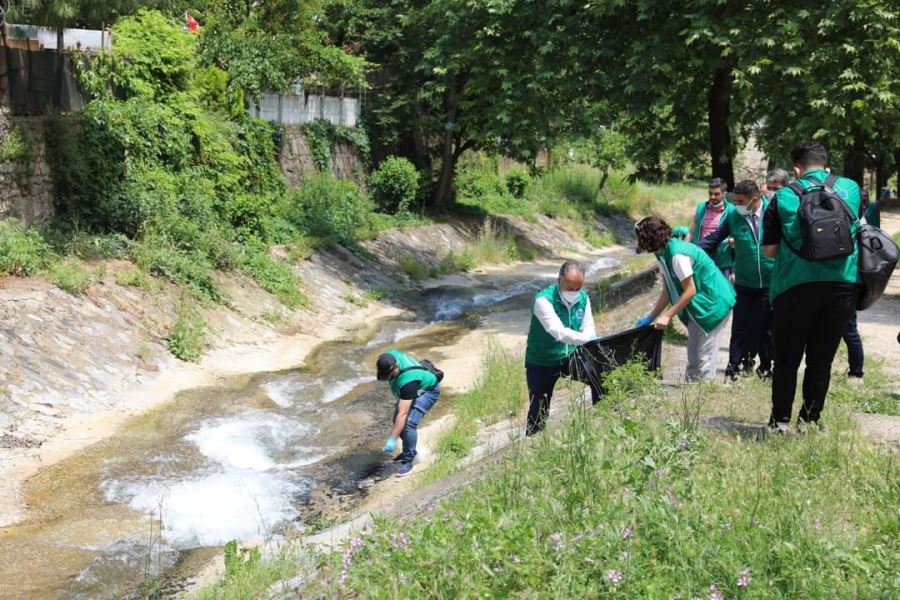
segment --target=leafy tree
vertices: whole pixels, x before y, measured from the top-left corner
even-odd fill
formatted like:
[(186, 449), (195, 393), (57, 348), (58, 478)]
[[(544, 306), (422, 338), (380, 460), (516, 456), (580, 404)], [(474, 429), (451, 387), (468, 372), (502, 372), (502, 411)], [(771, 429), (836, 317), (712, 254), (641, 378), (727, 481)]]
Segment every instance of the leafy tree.
[(200, 49), (201, 57), (204, 62), (218, 66), (230, 73), (232, 84), (256, 97), (263, 91), (285, 91), (293, 82), (305, 79), (309, 82), (335, 86), (345, 85), (364, 86), (365, 60), (331, 44), (317, 24), (318, 3), (313, 0), (276, 0), (265, 2), (256, 2), (245, 0), (208, 0), (199, 12), (203, 27)]
[(824, 140), (838, 165), (843, 158), (843, 174), (862, 183), (864, 168), (873, 168), (879, 173), (878, 186), (886, 185), (888, 167), (899, 168), (900, 126), (896, 118), (900, 98), (900, 6), (875, 0), (853, 0), (833, 3), (803, 2), (788, 9), (777, 9), (767, 16), (766, 30), (774, 33), (761, 39), (769, 51), (746, 69), (746, 77), (759, 92), (753, 95), (752, 112), (761, 117), (758, 132), (761, 147), (771, 156), (785, 158), (791, 145), (800, 139), (815, 138)]

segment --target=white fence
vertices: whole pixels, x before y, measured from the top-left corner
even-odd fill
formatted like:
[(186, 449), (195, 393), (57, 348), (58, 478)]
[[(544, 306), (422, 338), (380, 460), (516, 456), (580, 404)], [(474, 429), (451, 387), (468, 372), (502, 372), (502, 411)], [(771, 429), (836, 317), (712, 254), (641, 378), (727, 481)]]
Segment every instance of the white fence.
[[(107, 31), (79, 29), (63, 29), (63, 39), (65, 49), (79, 49), (85, 51), (98, 51), (102, 49), (111, 49), (111, 34)], [(42, 48), (52, 50), (57, 50), (57, 32), (55, 28), (20, 24), (8, 24), (8, 37), (14, 39), (26, 39), (37, 40)]]
[(356, 127), (361, 108), (359, 97), (339, 97), (305, 92), (301, 87), (291, 93), (279, 94), (267, 93), (260, 96), (258, 106), (251, 99), (249, 110), (250, 116), (256, 118), (288, 125), (309, 123), (315, 120), (325, 120), (335, 125), (341, 125), (352, 128)]

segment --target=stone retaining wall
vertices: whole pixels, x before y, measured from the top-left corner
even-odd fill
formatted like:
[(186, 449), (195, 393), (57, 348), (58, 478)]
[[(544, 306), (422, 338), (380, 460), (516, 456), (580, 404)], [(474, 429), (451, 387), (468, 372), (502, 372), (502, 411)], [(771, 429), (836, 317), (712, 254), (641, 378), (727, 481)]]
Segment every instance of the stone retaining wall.
[(42, 119), (37, 117), (11, 117), (6, 109), (0, 106), (0, 150), (14, 133), (25, 138), (29, 149), (23, 157), (0, 162), (0, 218), (15, 217), (31, 223), (52, 217), (54, 208), (53, 183), (50, 168), (46, 160)]

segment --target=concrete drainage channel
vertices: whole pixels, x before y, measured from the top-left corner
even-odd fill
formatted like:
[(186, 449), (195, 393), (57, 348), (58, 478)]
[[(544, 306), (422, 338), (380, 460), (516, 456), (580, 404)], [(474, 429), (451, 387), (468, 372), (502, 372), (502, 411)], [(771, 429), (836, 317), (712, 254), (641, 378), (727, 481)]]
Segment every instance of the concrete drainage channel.
[[(139, 417), (115, 435), (49, 467), (28, 481), (25, 496), (30, 508), (28, 521), (0, 530), (0, 550), (7, 558), (0, 566), (0, 580), (25, 599), (51, 596), (101, 598), (130, 596), (145, 580), (148, 555), (154, 557), (151, 577), (159, 577), (167, 594), (189, 591), (185, 584), (210, 564), (221, 565), (220, 546), (231, 539), (253, 539), (261, 518), (266, 524), (264, 536), (297, 540), (297, 527), (323, 503), (332, 506), (332, 514), (350, 514), (360, 502), (379, 493), (377, 481), (385, 477), (381, 434), (391, 406), (383, 390), (375, 387), (369, 367), (377, 354), (393, 344), (451, 367), (444, 353), (464, 350), (470, 362), (458, 361), (452, 367), (471, 378), (472, 362), (481, 359), (464, 340), (473, 334), (486, 335), (485, 319), (519, 335), (528, 325), (524, 317), (533, 293), (556, 278), (555, 262), (540, 262), (449, 278), (444, 284), (427, 286), (416, 302), (416, 313), (377, 323), (368, 342), (355, 340), (326, 344), (307, 358), (316, 368), (247, 376), (185, 393)], [(620, 249), (587, 256), (599, 279), (611, 276), (628, 253)], [(504, 430), (499, 424), (477, 458), (479, 465), (509, 443), (511, 423)], [(627, 297), (647, 275), (643, 274), (603, 287), (605, 298)], [(352, 532), (372, 517), (364, 514), (308, 540), (343, 539), (337, 532)], [(433, 415), (435, 422), (452, 418), (442, 414), (451, 403), (446, 401)]]
[[(523, 434), (522, 419), (506, 419), (493, 424), (480, 432), (475, 446), (456, 472), (423, 487), (404, 492), (403, 502), (356, 512), (337, 524), (289, 544), (270, 544), (264, 548), (264, 555), (271, 557), (286, 551), (297, 557), (298, 564), (303, 566), (303, 574), (273, 584), (264, 597), (269, 599), (282, 598), (294, 598), (314, 573), (314, 562), (309, 555), (316, 551), (332, 551), (370, 529), (378, 517), (408, 519), (428, 514), (436, 510), (440, 502), (450, 499), (484, 476), (510, 452), (519, 450), (530, 441)], [(658, 270), (654, 267), (613, 282), (603, 292), (603, 310), (612, 310), (647, 292), (656, 285)], [(563, 420), (586, 401), (583, 393), (573, 393), (561, 386), (552, 404), (548, 427), (552, 427)], [(221, 575), (221, 569), (217, 568), (206, 573), (206, 583)]]

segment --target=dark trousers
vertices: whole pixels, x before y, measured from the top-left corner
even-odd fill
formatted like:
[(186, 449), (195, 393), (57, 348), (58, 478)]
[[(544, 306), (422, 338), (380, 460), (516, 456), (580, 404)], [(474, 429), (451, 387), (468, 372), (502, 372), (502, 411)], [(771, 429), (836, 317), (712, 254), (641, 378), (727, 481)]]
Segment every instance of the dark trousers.
[(843, 339), (847, 346), (849, 367), (849, 376), (863, 378), (864, 357), (864, 353), (862, 341), (858, 330), (857, 319), (857, 313), (854, 311), (853, 315), (848, 322), (843, 335)]
[(772, 389), (772, 409), (771, 422), (789, 422), (796, 388), (798, 368), (805, 352), (806, 364), (802, 388), (803, 403), (799, 412), (799, 419), (810, 422), (818, 421), (830, 383), (831, 365), (843, 332), (854, 312), (858, 294), (857, 285), (833, 282), (813, 282), (792, 287), (777, 297), (774, 302), (774, 332), (775, 358)]
[(751, 359), (757, 354), (760, 358), (760, 365), (766, 368), (771, 366), (773, 351), (772, 329), (773, 323), (773, 317), (769, 299), (769, 290), (735, 285), (736, 297), (736, 303), (733, 310), (733, 317), (729, 353), (729, 364), (736, 367), (744, 358)]
[[(556, 383), (561, 376), (571, 377), (571, 369), (569, 359), (558, 366), (551, 367), (525, 364), (526, 378), (529, 395), (529, 408), (527, 418), (526, 435), (532, 435), (541, 431), (545, 426), (551, 400)], [(591, 389), (592, 404), (596, 404), (601, 396), (601, 391), (599, 381), (586, 381)], [(586, 379), (597, 379), (595, 376)]]

